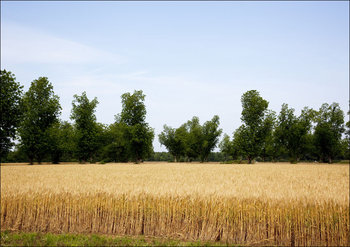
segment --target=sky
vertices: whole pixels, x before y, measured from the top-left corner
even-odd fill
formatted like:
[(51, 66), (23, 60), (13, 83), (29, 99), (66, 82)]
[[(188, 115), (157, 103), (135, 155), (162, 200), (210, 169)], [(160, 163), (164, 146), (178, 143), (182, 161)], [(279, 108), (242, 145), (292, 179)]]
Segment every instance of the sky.
[(241, 95), (249, 90), (258, 90), (261, 96), (269, 102), (269, 108), (278, 114), (283, 103), (287, 103), (299, 115), (302, 108), (306, 106), (318, 110), (323, 103), (339, 103), (345, 114), (349, 108), (349, 1), (329, 2), (288, 2), (225, 1), (219, 2), (101, 2), (94, 1), (28, 2), (1, 2), (1, 68), (12, 72), (27, 91), (32, 81), (42, 76), (47, 76), (60, 100), (62, 110), (61, 119), (70, 121), (73, 94), (81, 95), (85, 90), (90, 100), (97, 96), (99, 103), (96, 109), (97, 121), (106, 124), (114, 123), (116, 114), (121, 113), (121, 94), (143, 89), (147, 113), (146, 121), (155, 129), (154, 151), (167, 151), (158, 141), (158, 135), (163, 129), (163, 125), (178, 127), (197, 115), (202, 124), (217, 114), (220, 118), (220, 128), (230, 136), (241, 124)]

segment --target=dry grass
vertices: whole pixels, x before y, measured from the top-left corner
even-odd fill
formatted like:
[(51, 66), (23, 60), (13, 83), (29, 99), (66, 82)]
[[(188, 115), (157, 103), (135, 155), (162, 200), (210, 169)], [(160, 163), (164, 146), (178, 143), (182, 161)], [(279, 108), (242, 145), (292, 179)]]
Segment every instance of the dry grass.
[(275, 164), (244, 165), (151, 163), (139, 165), (130, 164), (76, 165), (8, 166), (1, 167), (1, 229), (31, 231), (118, 234), (140, 234), (192, 240), (214, 240), (240, 244), (257, 245), (275, 244), (282, 245), (349, 245), (349, 165)]

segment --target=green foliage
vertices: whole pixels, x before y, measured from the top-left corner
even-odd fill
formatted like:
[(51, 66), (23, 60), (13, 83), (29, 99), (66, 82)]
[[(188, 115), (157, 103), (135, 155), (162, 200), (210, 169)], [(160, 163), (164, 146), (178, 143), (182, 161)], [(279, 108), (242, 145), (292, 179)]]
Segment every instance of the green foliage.
[(124, 123), (129, 126), (133, 126), (137, 124), (145, 124), (146, 112), (146, 108), (144, 103), (145, 97), (145, 96), (142, 91), (142, 90), (137, 91), (136, 89), (133, 94), (127, 93), (125, 93), (121, 96), (122, 100), (122, 111), (120, 115), (120, 120)]
[(75, 139), (75, 132), (73, 126), (69, 122), (66, 121), (62, 122), (58, 122), (54, 124), (49, 130), (49, 142), (51, 143), (50, 148), (51, 161), (55, 164), (59, 163), (61, 161), (69, 161), (73, 159), (76, 148)]
[(297, 163), (303, 155), (304, 157), (310, 149), (309, 145), (311, 140), (310, 135), (312, 124), (312, 120), (314, 117), (315, 113), (312, 109), (304, 108), (300, 116), (296, 117), (294, 114), (294, 109), (292, 108), (289, 109), (287, 104), (283, 104), (278, 120), (275, 132), (276, 141), (279, 147), (283, 149), (288, 151), (291, 163)]
[(1, 241), (1, 246), (219, 246), (223, 244), (219, 242), (202, 242), (198, 241), (194, 242), (184, 242), (177, 240), (165, 239), (152, 237), (136, 236), (106, 236), (94, 234), (64, 234), (42, 233), (33, 233), (17, 232), (3, 231), (0, 233)]
[(202, 146), (200, 156), (202, 162), (207, 161), (208, 161), (208, 157), (213, 150), (217, 145), (219, 141), (219, 138), (222, 132), (222, 129), (219, 129), (219, 118), (216, 114), (212, 119), (213, 120), (205, 122), (202, 128)]
[(119, 122), (116, 122), (112, 124), (107, 128), (106, 135), (107, 144), (103, 149), (103, 155), (104, 159), (108, 161), (119, 162), (127, 162), (129, 158), (129, 153), (128, 130), (128, 126), (123, 123)]
[(166, 152), (155, 152), (146, 160), (149, 161), (156, 161), (171, 162), (175, 159), (174, 158), (170, 153)]
[(341, 140), (343, 132), (345, 131), (344, 126), (344, 112), (340, 109), (339, 104), (335, 103), (329, 105), (326, 103), (321, 106), (318, 112), (316, 119), (317, 124), (315, 128), (314, 137), (315, 145), (318, 153), (318, 157), (325, 162), (332, 163), (332, 160), (336, 158), (336, 156), (340, 154), (341, 150)]
[(218, 129), (219, 123), (219, 117), (215, 115), (211, 121), (205, 122), (203, 126), (200, 125), (198, 117), (194, 117), (186, 123), (182, 125), (176, 129), (164, 125), (164, 130), (159, 136), (159, 140), (161, 144), (165, 146), (171, 154), (175, 157), (175, 161), (179, 161), (181, 156), (186, 156), (189, 161), (195, 160), (199, 158), (201, 162), (207, 161), (210, 154), (216, 146), (219, 140), (222, 130)]
[(199, 118), (195, 116), (185, 124), (183, 126), (186, 130), (186, 134), (183, 136), (186, 144), (186, 149), (185, 153), (189, 160), (190, 161), (197, 159), (200, 155), (201, 153), (203, 140), (202, 133), (202, 127), (199, 122)]
[(101, 129), (96, 122), (95, 109), (98, 103), (97, 98), (95, 98), (90, 102), (85, 92), (83, 92), (81, 96), (74, 95), (74, 99), (72, 103), (73, 106), (71, 115), (71, 119), (75, 120), (76, 138), (77, 147), (76, 148), (77, 155), (80, 162), (85, 162), (89, 160), (93, 162), (95, 156), (99, 146), (98, 136)]
[(259, 128), (261, 124), (264, 120), (267, 108), (269, 103), (261, 97), (258, 91), (254, 90), (250, 90), (243, 94), (241, 98), (242, 106), (243, 109), (241, 115), (242, 113), (241, 119), (243, 123), (254, 131)]
[(233, 146), (236, 151), (236, 155), (241, 155), (248, 158), (249, 163), (261, 154), (264, 144), (272, 129), (273, 123), (273, 114), (267, 110), (268, 102), (261, 97), (259, 93), (255, 90), (251, 90), (243, 94), (241, 100), (243, 109), (241, 118), (243, 125), (234, 133), (234, 137)]
[(166, 125), (164, 125), (164, 129), (158, 137), (159, 137), (159, 142), (166, 147), (170, 154), (174, 157), (175, 161), (175, 162), (179, 161), (180, 157), (184, 155), (185, 153), (185, 142), (183, 138), (182, 137), (181, 130), (180, 128), (176, 129), (169, 127)]
[(0, 70), (0, 107), (1, 111), (0, 126), (0, 162), (3, 157), (6, 156), (9, 151), (13, 145), (13, 140), (16, 136), (16, 131), (20, 123), (21, 117), (21, 106), (20, 108), (22, 93), (22, 87), (19, 82), (16, 82), (15, 75), (10, 72), (5, 70)]
[(224, 136), (222, 140), (219, 144), (220, 151), (224, 154), (224, 161), (227, 161), (228, 157), (233, 153), (233, 144), (230, 140), (230, 137), (226, 134), (224, 134)]
[[(1, 69), (1, 111), (0, 128), (1, 148), (0, 153), (1, 161), (36, 161), (51, 160), (54, 164), (63, 161), (81, 161), (126, 162), (131, 160), (137, 163), (145, 160), (174, 161), (224, 161), (236, 159), (240, 162), (246, 158), (250, 164), (253, 160), (268, 161), (288, 160), (295, 163), (301, 160), (318, 160), (331, 163), (335, 160), (350, 159), (350, 120), (344, 125), (344, 113), (336, 102), (331, 105), (323, 104), (318, 112), (305, 107), (299, 116), (294, 115), (294, 110), (284, 103), (276, 122), (276, 114), (268, 109), (269, 103), (261, 97), (258, 91), (254, 90), (248, 91), (242, 95), (242, 124), (233, 134), (233, 140), (226, 134), (219, 145), (221, 153), (213, 153), (214, 149), (218, 144), (222, 131), (219, 127), (219, 117), (215, 116), (210, 120), (201, 125), (198, 117), (194, 117), (177, 128), (172, 128), (166, 125), (158, 137), (160, 143), (166, 147), (169, 153), (153, 153), (154, 130), (146, 122), (145, 96), (141, 90), (130, 93), (125, 93), (121, 96), (122, 102), (122, 111), (116, 118), (116, 122), (108, 126), (96, 122), (95, 110), (98, 102), (95, 97), (91, 102), (87, 97), (85, 92), (80, 96), (74, 94), (73, 107), (71, 117), (74, 121), (74, 125), (67, 122), (60, 122), (58, 118), (61, 109), (58, 96), (54, 94), (52, 85), (45, 76), (33, 81), (29, 90), (22, 97), (22, 88), (12, 73)], [(20, 143), (11, 151), (17, 132), (20, 138)]]
[(121, 114), (116, 117), (117, 122), (120, 126), (124, 125), (123, 129), (125, 134), (124, 135), (128, 143), (128, 152), (132, 160), (136, 163), (141, 162), (148, 157), (153, 154), (153, 147), (152, 143), (154, 138), (154, 130), (145, 122), (146, 116), (146, 108), (144, 102), (145, 96), (141, 90), (137, 91), (135, 90), (133, 94), (125, 93), (121, 96), (122, 100), (122, 110)]
[(152, 143), (154, 138), (154, 130), (151, 128), (146, 124), (137, 124), (128, 128), (130, 137), (129, 142), (130, 140), (130, 149), (129, 147), (131, 158), (132, 160), (137, 163), (141, 162), (145, 159), (149, 157), (153, 152), (153, 147)]
[(40, 163), (45, 155), (50, 152), (52, 143), (50, 141), (50, 129), (54, 124), (58, 122), (58, 118), (61, 109), (58, 96), (54, 94), (53, 87), (46, 77), (41, 77), (32, 82), (28, 91), (24, 95), (22, 103), (23, 117), (20, 126), (19, 131), (21, 139), (21, 145), (32, 164), (35, 157), (39, 163)]
[(276, 147), (274, 143), (273, 131), (275, 126), (276, 116), (275, 112), (267, 109), (266, 114), (264, 120), (262, 124), (262, 130), (258, 133), (260, 134), (259, 138), (261, 138), (262, 142), (262, 147), (260, 155), (260, 156), (264, 162), (265, 161), (270, 158), (274, 159), (274, 154)]
[[(350, 160), (350, 120), (346, 122), (345, 129), (345, 137), (343, 141), (342, 142), (342, 149), (343, 157), (348, 160)], [(349, 110), (347, 114), (350, 116), (350, 112)]]

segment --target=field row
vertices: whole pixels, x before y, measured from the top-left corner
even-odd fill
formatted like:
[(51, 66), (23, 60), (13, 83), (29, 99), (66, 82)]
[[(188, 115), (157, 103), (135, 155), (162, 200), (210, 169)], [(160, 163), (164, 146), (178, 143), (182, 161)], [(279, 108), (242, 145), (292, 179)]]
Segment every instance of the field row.
[(156, 196), (190, 196), (197, 195), (203, 197), (207, 196), (232, 197), (243, 199), (255, 198), (269, 201), (273, 200), (315, 202), (333, 201), (339, 204), (349, 205), (349, 165), (320, 165), (300, 164), (296, 165), (284, 164), (231, 165), (217, 164), (194, 164), (184, 163), (180, 164), (158, 163), (149, 163), (140, 165), (128, 164), (84, 165), (52, 165), (30, 166), (1, 166), (1, 190), (2, 194), (43, 193), (55, 193), (68, 192), (73, 194), (100, 193), (137, 195), (146, 193)]
[(1, 229), (32, 232), (73, 233), (94, 233), (120, 235), (138, 235), (153, 236), (187, 240), (218, 241), (229, 243), (255, 245), (304, 245), (313, 246), (328, 245), (345, 246), (349, 245), (349, 206), (343, 206), (332, 203), (315, 204), (289, 203), (280, 202), (270, 203), (254, 200), (243, 200), (232, 198), (218, 198), (204, 199), (192, 197), (155, 197), (151, 195), (143, 195), (135, 196), (123, 195), (116, 197), (101, 193), (93, 195), (89, 194), (77, 196), (69, 193), (53, 194), (34, 194), (3, 196), (1, 200)]

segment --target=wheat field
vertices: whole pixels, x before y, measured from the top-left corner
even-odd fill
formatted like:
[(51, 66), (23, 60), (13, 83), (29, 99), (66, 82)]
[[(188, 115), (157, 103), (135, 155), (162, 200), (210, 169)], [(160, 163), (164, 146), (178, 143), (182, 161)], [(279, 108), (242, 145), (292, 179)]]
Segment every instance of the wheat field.
[(220, 241), (227, 244), (256, 245), (316, 246), (346, 246), (350, 245), (349, 234), (349, 165), (301, 164), (277, 164), (269, 163), (249, 165), (201, 164), (197, 163), (145, 163), (140, 165), (131, 164), (77, 165), (1, 166), (1, 229), (42, 232), (67, 233), (95, 233), (119, 235), (142, 235), (191, 240)]

